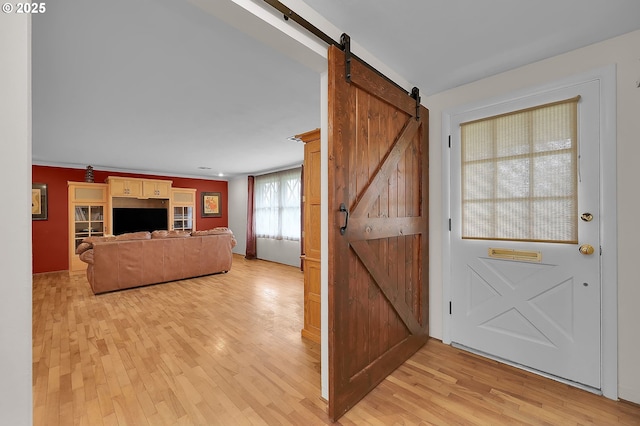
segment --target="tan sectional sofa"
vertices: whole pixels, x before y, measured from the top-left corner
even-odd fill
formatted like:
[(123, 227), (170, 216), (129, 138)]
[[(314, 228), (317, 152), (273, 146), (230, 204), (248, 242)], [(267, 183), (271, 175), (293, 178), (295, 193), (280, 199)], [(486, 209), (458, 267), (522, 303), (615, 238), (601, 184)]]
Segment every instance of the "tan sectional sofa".
[(94, 237), (86, 239), (78, 248), (77, 253), (82, 261), (87, 263), (87, 277), (94, 294), (171, 281), (229, 271), (232, 264), (232, 249), (237, 243), (231, 231), (225, 228), (205, 231), (195, 231), (191, 234), (177, 231), (168, 231), (140, 232), (111, 237)]

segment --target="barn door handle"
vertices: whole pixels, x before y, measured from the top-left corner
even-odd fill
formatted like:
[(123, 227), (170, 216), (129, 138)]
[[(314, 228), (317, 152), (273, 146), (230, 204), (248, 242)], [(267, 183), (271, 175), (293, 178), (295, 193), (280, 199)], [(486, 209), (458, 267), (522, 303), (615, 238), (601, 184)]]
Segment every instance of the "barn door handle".
[(345, 213), (345, 219), (344, 226), (340, 227), (340, 234), (343, 235), (345, 234), (348, 224), (349, 213), (344, 203), (341, 203), (339, 207), (339, 212), (344, 213)]

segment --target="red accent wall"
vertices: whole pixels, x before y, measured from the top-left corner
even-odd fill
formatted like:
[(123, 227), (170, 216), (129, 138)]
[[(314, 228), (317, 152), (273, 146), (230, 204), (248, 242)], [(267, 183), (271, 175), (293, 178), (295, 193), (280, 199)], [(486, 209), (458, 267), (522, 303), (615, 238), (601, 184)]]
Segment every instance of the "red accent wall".
[[(83, 182), (85, 173), (84, 169), (76, 169), (33, 165), (32, 170), (32, 183), (47, 183), (48, 203), (48, 220), (32, 221), (32, 267), (33, 273), (37, 273), (68, 270), (68, 196), (67, 185), (68, 181)], [(186, 178), (157, 175), (148, 175), (94, 170), (94, 182), (104, 182), (108, 176), (123, 176), (150, 179), (173, 180), (172, 186), (179, 188), (196, 188), (196, 229), (203, 230), (221, 226), (228, 226), (228, 182), (224, 181)], [(222, 218), (202, 218), (201, 192), (221, 192)]]

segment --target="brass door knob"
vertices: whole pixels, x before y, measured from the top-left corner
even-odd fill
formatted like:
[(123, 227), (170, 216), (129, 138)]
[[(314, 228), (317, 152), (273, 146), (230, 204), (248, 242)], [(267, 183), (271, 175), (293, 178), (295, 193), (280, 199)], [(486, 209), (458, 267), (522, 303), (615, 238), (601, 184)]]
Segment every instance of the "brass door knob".
[(584, 244), (579, 247), (579, 252), (584, 255), (592, 255), (595, 251), (594, 247), (592, 245), (588, 244)]

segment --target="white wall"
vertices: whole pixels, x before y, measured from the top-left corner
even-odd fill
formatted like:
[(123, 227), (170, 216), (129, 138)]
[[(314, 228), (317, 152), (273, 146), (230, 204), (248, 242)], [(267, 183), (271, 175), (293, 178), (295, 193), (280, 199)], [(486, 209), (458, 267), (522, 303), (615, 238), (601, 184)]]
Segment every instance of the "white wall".
[(442, 287), (443, 206), (442, 199), (442, 112), (447, 109), (520, 90), (549, 83), (570, 76), (612, 64), (617, 64), (617, 126), (618, 262), (618, 307), (619, 397), (640, 404), (640, 340), (637, 328), (640, 323), (640, 309), (636, 308), (640, 301), (640, 272), (635, 255), (636, 242), (640, 240), (640, 228), (636, 222), (636, 212), (640, 210), (640, 199), (638, 195), (636, 171), (640, 157), (640, 88), (635, 87), (640, 79), (640, 30), (600, 43), (596, 44), (447, 91), (426, 98), (422, 101), (430, 109), (430, 335), (442, 339), (443, 312)]
[(263, 238), (257, 238), (256, 249), (258, 259), (261, 259), (284, 264), (296, 267), (300, 267), (300, 241), (279, 240)]
[(228, 226), (234, 234), (237, 241), (237, 246), (232, 250), (235, 254), (246, 255), (247, 213), (248, 189), (247, 176), (241, 176), (233, 179), (228, 182), (228, 211), (229, 217), (228, 222)]
[(0, 190), (6, 207), (0, 210), (0, 267), (2, 274), (0, 281), (0, 425), (30, 425), (32, 421), (32, 375), (31, 371), (32, 349), (31, 334), (32, 310), (30, 190), (31, 184), (31, 24), (29, 15), (1, 14), (0, 21)]

